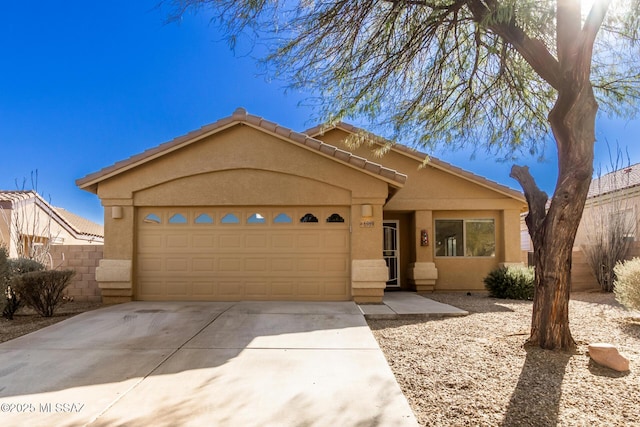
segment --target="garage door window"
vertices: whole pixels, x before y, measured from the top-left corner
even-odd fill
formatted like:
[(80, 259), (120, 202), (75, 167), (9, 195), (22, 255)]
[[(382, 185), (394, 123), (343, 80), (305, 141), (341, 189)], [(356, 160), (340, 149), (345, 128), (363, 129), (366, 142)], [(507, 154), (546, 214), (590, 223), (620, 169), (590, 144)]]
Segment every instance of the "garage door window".
[(344, 218), (342, 217), (337, 213), (333, 213), (333, 214), (329, 216), (326, 220), (327, 223), (344, 223)]
[(280, 213), (274, 217), (273, 222), (275, 224), (288, 224), (292, 223), (292, 219), (291, 217), (284, 213)]
[(185, 216), (181, 214), (177, 213), (179, 214), (175, 214), (169, 218), (169, 223), (172, 224), (186, 224), (187, 222), (187, 220)]
[(316, 216), (315, 217), (312, 213), (308, 213), (304, 215), (300, 220), (301, 223), (318, 223), (318, 220)]
[(247, 223), (250, 224), (264, 224), (265, 220), (264, 216), (259, 213), (255, 213), (253, 214), (247, 218)]
[(153, 224), (160, 224), (161, 222), (161, 220), (159, 216), (153, 213), (146, 215), (143, 221), (146, 223)]
[(240, 222), (239, 218), (234, 214), (230, 213), (224, 215), (221, 220), (220, 222), (223, 224), (239, 224)]
[(210, 215), (206, 214), (199, 214), (195, 219), (195, 224), (213, 224), (213, 219)]

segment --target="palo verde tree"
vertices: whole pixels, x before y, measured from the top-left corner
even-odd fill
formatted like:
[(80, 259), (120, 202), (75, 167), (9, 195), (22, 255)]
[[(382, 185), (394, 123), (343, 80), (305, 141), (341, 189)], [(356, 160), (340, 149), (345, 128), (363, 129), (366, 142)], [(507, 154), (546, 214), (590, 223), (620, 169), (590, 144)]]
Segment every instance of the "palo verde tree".
[(549, 196), (539, 189), (527, 167), (513, 166), (511, 174), (522, 186), (530, 209), (526, 221), (534, 244), (536, 280), (530, 343), (548, 349), (566, 349), (575, 345), (569, 329), (568, 310), (572, 248), (593, 172), (596, 115), (599, 106), (612, 114), (631, 116), (636, 114), (640, 92), (640, 52), (637, 45), (640, 16), (640, 0), (449, 0), (297, 0), (165, 0), (173, 5), (172, 17), (177, 19), (187, 11), (206, 10), (226, 32), (231, 46), (248, 39), (267, 52), (262, 60), (268, 74), (286, 79), (292, 88), (304, 88), (318, 94), (317, 118), (329, 123), (358, 115), (378, 125), (378, 130), (390, 138), (424, 146), (447, 144), (453, 148), (472, 144), (509, 157), (525, 152), (538, 153), (546, 141), (555, 140), (558, 153), (558, 180), (548, 210), (544, 208)]

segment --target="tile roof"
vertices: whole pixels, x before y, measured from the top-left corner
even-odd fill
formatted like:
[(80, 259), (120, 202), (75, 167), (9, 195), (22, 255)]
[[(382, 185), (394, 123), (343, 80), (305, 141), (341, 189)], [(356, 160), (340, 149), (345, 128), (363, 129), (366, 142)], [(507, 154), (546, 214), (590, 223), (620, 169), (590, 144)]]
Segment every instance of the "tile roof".
[(587, 197), (591, 198), (616, 191), (635, 187), (640, 185), (640, 163), (634, 164), (606, 174), (592, 180)]
[(352, 167), (361, 169), (371, 174), (380, 176), (396, 187), (401, 187), (406, 181), (406, 175), (373, 162), (313, 138), (303, 133), (297, 132), (267, 120), (261, 117), (249, 114), (244, 108), (237, 108), (232, 115), (205, 126), (126, 159), (77, 180), (76, 184), (81, 188), (90, 191), (95, 192), (98, 183), (103, 180), (156, 158), (174, 151), (201, 139), (238, 124), (245, 124), (320, 153), (333, 158)]
[(526, 203), (525, 197), (523, 193), (504, 185), (450, 164), (425, 153), (419, 151), (402, 144), (388, 140), (356, 126), (344, 122), (340, 122), (335, 125), (328, 127), (320, 125), (310, 129), (304, 132), (312, 136), (316, 136), (334, 128), (337, 128), (353, 134), (362, 134), (369, 135), (372, 139), (380, 144), (390, 144), (390, 149), (414, 158), (422, 162), (428, 160), (427, 164), (441, 170), (443, 170), (483, 186), (494, 190), (513, 198), (517, 199)]
[(78, 215), (74, 214), (63, 208), (55, 207), (52, 206), (36, 192), (32, 190), (22, 191), (10, 191), (0, 190), (0, 208), (8, 209), (13, 207), (15, 203), (31, 201), (38, 204), (56, 220), (78, 238), (82, 240), (104, 239), (104, 227)]
[(104, 228), (103, 226), (60, 207), (54, 207), (57, 213), (80, 234), (102, 238), (104, 237)]

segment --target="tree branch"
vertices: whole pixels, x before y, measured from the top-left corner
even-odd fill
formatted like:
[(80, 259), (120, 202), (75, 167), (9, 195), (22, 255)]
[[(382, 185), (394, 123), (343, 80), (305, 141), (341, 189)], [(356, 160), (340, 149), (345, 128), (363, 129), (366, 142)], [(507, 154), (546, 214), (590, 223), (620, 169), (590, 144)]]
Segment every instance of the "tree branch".
[(539, 247), (538, 243), (539, 237), (543, 234), (539, 232), (546, 217), (546, 204), (548, 200), (548, 195), (538, 187), (527, 166), (521, 166), (513, 165), (511, 171), (510, 176), (518, 181), (523, 189), (529, 208), (529, 212), (525, 220), (535, 247)]
[[(558, 90), (561, 84), (561, 75), (560, 62), (555, 58), (541, 40), (530, 38), (516, 23), (513, 18), (508, 22), (501, 22), (495, 21), (489, 23), (488, 28), (504, 39), (508, 43), (512, 45), (535, 71), (542, 78), (555, 89)], [(487, 0), (486, 2), (468, 1), (467, 5), (474, 16), (477, 23), (482, 23), (494, 12), (490, 7), (496, 8), (498, 3), (494, 0)]]

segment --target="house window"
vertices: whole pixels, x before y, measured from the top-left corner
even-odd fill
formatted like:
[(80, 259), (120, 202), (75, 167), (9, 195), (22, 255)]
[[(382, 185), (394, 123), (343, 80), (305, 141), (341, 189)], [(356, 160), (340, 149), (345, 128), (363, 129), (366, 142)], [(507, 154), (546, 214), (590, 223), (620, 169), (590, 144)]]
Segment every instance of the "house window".
[(493, 219), (483, 219), (481, 220), (436, 220), (435, 223), (436, 256), (447, 257), (491, 257), (495, 256), (495, 224)]

